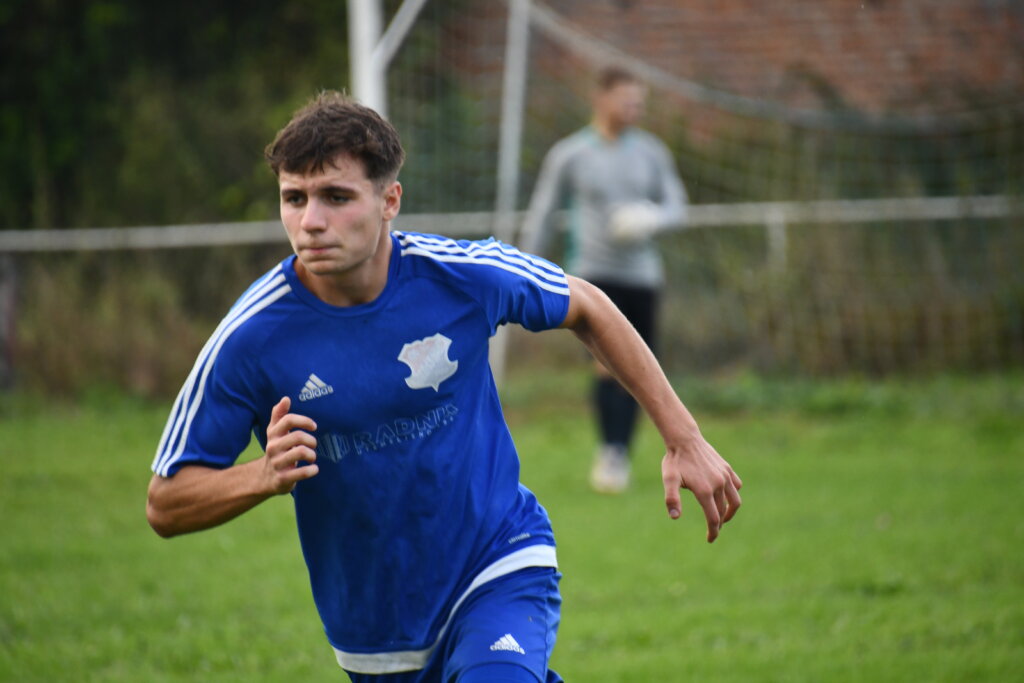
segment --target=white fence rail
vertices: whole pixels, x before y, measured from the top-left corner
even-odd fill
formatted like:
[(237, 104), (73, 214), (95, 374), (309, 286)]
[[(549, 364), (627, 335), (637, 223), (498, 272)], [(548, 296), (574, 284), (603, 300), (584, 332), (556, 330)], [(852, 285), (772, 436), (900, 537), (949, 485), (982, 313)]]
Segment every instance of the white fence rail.
[[(1006, 196), (957, 197), (764, 202), (725, 204), (699, 204), (690, 206), (688, 226), (692, 228), (720, 228), (734, 226), (763, 225), (771, 231), (789, 224), (808, 223), (857, 223), (975, 219), (994, 219), (1024, 214), (1024, 201)], [(157, 249), (283, 242), (285, 236), (279, 221), (266, 221), (139, 227), (32, 230), (0, 230), (0, 253)], [(496, 218), (493, 212), (464, 212), (401, 215), (393, 222), (396, 228), (443, 234), (455, 237), (478, 237), (493, 234)], [(523, 219), (521, 213), (514, 216), (517, 224)]]

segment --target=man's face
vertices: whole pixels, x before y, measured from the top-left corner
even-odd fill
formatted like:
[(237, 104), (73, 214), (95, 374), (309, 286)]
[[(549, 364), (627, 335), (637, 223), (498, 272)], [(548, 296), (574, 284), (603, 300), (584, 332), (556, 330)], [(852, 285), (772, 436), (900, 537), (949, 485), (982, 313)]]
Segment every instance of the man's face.
[(321, 172), (298, 174), (281, 171), (279, 177), (281, 218), (292, 246), (302, 266), (314, 276), (342, 275), (352, 272), (365, 264), (376, 254), (388, 221), (396, 216), (400, 207), (401, 185), (394, 181), (381, 190), (367, 178), (361, 161), (342, 154)]
[(644, 114), (647, 90), (645, 86), (639, 83), (629, 82), (620, 82), (608, 90), (598, 94), (596, 100), (596, 106), (601, 114), (616, 127), (628, 127), (636, 124)]

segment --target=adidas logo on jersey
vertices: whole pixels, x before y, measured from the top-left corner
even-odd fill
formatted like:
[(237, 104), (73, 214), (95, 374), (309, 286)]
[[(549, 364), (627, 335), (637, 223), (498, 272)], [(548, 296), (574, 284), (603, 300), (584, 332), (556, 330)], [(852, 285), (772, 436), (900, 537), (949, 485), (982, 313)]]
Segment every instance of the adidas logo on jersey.
[(525, 655), (525, 651), (511, 634), (506, 634), (489, 647), (491, 651), (510, 651)]
[(314, 374), (311, 374), (305, 384), (298, 397), (299, 401), (306, 401), (325, 396), (334, 392), (333, 387), (327, 384)]

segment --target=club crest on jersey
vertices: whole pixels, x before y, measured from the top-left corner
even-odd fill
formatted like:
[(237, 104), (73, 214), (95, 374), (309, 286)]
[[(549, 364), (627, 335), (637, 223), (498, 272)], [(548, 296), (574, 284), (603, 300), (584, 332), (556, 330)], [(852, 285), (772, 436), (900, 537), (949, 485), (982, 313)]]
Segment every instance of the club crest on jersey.
[(397, 359), (409, 366), (412, 372), (404, 381), (412, 389), (432, 388), (437, 392), (441, 383), (452, 376), (458, 370), (458, 361), (449, 360), (448, 353), (452, 340), (444, 335), (438, 333), (432, 336), (404, 344)]

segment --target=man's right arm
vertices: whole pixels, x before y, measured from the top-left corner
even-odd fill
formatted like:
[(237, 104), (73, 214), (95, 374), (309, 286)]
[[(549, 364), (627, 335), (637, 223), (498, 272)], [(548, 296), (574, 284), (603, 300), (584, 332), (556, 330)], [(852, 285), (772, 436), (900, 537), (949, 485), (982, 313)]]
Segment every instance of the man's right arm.
[[(316, 440), (311, 434), (317, 426), (309, 417), (290, 413), (290, 399), (285, 397), (273, 408), (267, 432), (266, 455), (253, 461), (223, 469), (195, 465), (185, 466), (169, 478), (154, 474), (149, 486), (147, 502), (147, 519), (159, 536), (168, 537), (210, 528), (231, 520), (271, 497), (292, 491), (297, 482), (315, 476), (318, 471), (315, 461)], [(299, 462), (309, 463), (304, 467), (297, 467)]]

